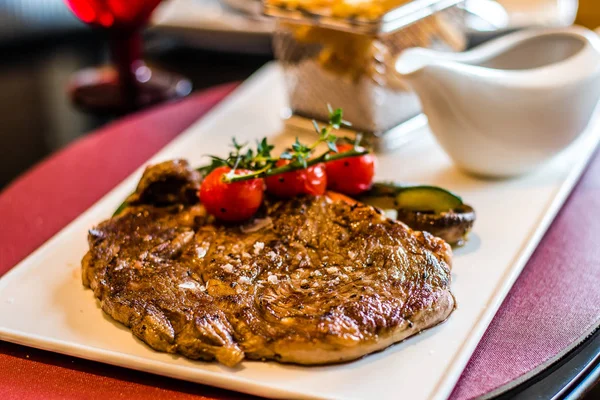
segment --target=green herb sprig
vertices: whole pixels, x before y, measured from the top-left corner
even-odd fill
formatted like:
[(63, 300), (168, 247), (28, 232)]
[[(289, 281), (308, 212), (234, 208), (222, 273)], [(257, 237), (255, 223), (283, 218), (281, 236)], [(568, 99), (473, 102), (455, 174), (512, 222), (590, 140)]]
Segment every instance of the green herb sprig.
[[(361, 137), (358, 135), (351, 150), (339, 153), (336, 143), (340, 138), (333, 133), (344, 125), (351, 125), (343, 119), (343, 109), (333, 109), (329, 106), (329, 121), (327, 125), (322, 127), (315, 121), (312, 122), (319, 139), (310, 145), (302, 144), (297, 137), (291, 147), (278, 157), (273, 157), (271, 151), (275, 148), (264, 138), (258, 142), (255, 150), (248, 148), (247, 144), (240, 144), (233, 138), (233, 149), (227, 158), (222, 158), (211, 156), (211, 164), (198, 170), (205, 175), (216, 168), (226, 165), (232, 169), (223, 179), (228, 183), (236, 182), (271, 176), (302, 169), (324, 162), (359, 156), (369, 153), (367, 149), (360, 146)], [(313, 157), (314, 152), (321, 144), (327, 144), (328, 150), (317, 157)], [(276, 164), (279, 159), (290, 160), (287, 165), (277, 167)], [(240, 174), (235, 172), (241, 169), (252, 172)]]
[[(271, 176), (306, 168), (320, 163), (368, 154), (370, 152), (359, 144), (363, 138), (358, 134), (355, 139), (337, 136), (332, 132), (339, 129), (344, 125), (351, 126), (348, 122), (344, 121), (342, 109), (333, 109), (328, 105), (329, 115), (329, 121), (327, 125), (322, 127), (314, 120), (313, 125), (318, 135), (318, 139), (311, 145), (301, 144), (297, 138), (291, 148), (285, 151), (278, 157), (274, 157), (271, 153), (274, 148), (265, 138), (257, 142), (256, 149), (249, 148), (247, 143), (239, 144), (234, 137), (232, 141), (232, 149), (226, 159), (215, 156), (209, 156), (211, 160), (210, 164), (196, 169), (201, 173), (203, 178), (216, 168), (224, 166), (229, 166), (233, 170), (223, 178), (229, 183)], [(337, 141), (343, 141), (354, 145), (352, 149), (339, 154), (337, 146)], [(311, 158), (317, 147), (322, 144), (327, 144), (328, 150), (317, 157)], [(118, 215), (131, 205), (125, 200), (112, 215)], [(279, 159), (290, 160), (289, 164), (279, 167), (275, 165)], [(240, 169), (252, 171), (249, 173), (236, 175), (235, 171)]]

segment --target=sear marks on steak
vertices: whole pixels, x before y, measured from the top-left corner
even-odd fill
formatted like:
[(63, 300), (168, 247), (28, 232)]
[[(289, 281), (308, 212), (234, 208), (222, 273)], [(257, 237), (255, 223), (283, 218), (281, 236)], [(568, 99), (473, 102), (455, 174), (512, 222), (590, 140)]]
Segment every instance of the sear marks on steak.
[[(445, 320), (455, 308), (450, 288), (451, 249), (445, 242), (427, 233), (413, 231), (403, 224), (383, 217), (372, 207), (331, 201), (325, 197), (303, 197), (285, 201), (268, 201), (255, 227), (217, 224), (209, 217), (201, 205), (162, 200), (180, 198), (181, 187), (166, 185), (175, 189), (176, 195), (152, 192), (159, 202), (130, 206), (120, 215), (102, 223), (89, 232), (90, 250), (83, 260), (83, 284), (93, 289), (104, 311), (116, 320), (131, 328), (134, 334), (156, 350), (181, 354), (192, 359), (215, 360), (231, 367), (246, 358), (305, 364), (323, 364), (352, 360), (386, 347)], [(164, 182), (158, 173), (152, 181)], [(177, 170), (182, 162), (177, 161), (172, 164)], [(198, 185), (191, 174), (190, 185)], [(172, 170), (161, 163), (166, 172)]]

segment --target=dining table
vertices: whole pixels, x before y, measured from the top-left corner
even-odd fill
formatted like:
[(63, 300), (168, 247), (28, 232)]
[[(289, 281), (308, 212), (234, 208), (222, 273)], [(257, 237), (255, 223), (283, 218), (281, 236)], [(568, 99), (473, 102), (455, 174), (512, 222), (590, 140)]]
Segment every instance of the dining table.
[[(65, 90), (70, 74), (83, 66), (95, 64), (105, 57), (101, 38), (91, 32), (78, 30), (0, 44), (3, 54), (0, 64), (0, 191), (0, 277), (96, 202), (193, 123), (206, 115), (245, 79), (271, 59), (271, 55), (231, 54), (194, 48), (173, 38), (149, 35), (146, 45), (146, 57), (149, 62), (190, 77), (195, 89), (188, 98), (152, 107), (126, 115), (97, 115), (80, 111), (72, 106)], [(541, 241), (484, 335), (450, 396), (452, 400), (477, 399), (539, 398), (598, 399), (600, 395), (600, 258), (600, 154), (596, 153), (569, 197)], [(77, 358), (0, 341), (0, 399), (248, 399), (252, 396)]]

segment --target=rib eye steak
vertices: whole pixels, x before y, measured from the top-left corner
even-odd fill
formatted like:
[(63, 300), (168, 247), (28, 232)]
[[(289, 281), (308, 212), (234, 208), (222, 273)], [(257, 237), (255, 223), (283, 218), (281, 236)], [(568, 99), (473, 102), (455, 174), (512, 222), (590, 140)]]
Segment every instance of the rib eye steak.
[(386, 218), (377, 210), (369, 206), (332, 201), (326, 197), (301, 197), (285, 201), (267, 200), (261, 214), (247, 225), (221, 225), (206, 213), (193, 194), (200, 182), (200, 176), (183, 161), (170, 161), (147, 169), (127, 207), (121, 214), (101, 223), (89, 232), (89, 251), (83, 260), (83, 284), (92, 288), (104, 311), (116, 320), (131, 328), (134, 334), (156, 350), (181, 354), (193, 359), (214, 360), (232, 367), (243, 359), (266, 359), (303, 364), (322, 364), (352, 360), (381, 349), (445, 320), (455, 308), (450, 288), (451, 249), (445, 242), (427, 233), (413, 231), (401, 223)]

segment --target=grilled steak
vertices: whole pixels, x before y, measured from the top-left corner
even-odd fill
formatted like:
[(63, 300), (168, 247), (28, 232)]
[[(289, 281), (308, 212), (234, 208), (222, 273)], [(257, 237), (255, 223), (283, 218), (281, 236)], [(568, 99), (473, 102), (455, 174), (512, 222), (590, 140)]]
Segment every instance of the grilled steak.
[(445, 242), (427, 233), (413, 231), (401, 223), (387, 219), (372, 207), (332, 201), (325, 197), (303, 197), (285, 201), (267, 200), (262, 213), (247, 225), (222, 225), (214, 221), (189, 195), (189, 189), (199, 185), (199, 176), (182, 160), (149, 167), (125, 211), (89, 231), (90, 250), (83, 260), (83, 283), (92, 288), (104, 311), (116, 320), (131, 328), (134, 334), (156, 350), (182, 354), (192, 359), (213, 360), (232, 366), (244, 359), (265, 359), (304, 364), (322, 364), (352, 360), (381, 349), (445, 320), (454, 309), (454, 299), (449, 290), (451, 251)]

